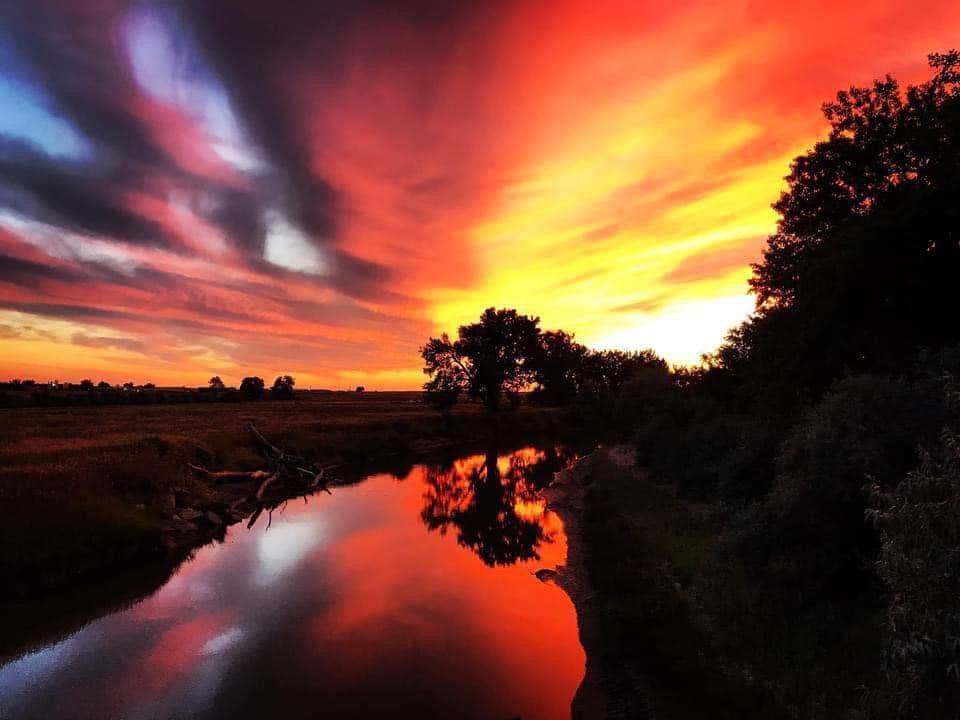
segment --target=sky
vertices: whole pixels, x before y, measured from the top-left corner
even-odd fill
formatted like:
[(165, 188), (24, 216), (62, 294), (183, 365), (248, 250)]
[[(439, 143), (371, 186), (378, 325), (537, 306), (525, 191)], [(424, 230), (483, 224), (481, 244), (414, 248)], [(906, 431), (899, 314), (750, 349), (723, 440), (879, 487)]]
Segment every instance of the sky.
[(960, 45), (960, 4), (946, 0), (858, 2), (548, 2), (249, 0), (6, 0), (0, 4), (0, 377), (198, 385), (217, 374), (230, 384), (247, 375), (293, 374), (301, 387), (400, 389), (422, 384), (418, 348), (430, 336), (473, 320), (488, 306), (513, 307), (596, 348), (655, 349), (673, 363), (694, 363), (753, 309), (746, 282), (777, 219), (770, 205), (784, 188), (790, 161), (827, 132), (819, 107), (840, 89), (892, 73), (904, 83), (926, 79), (926, 54)]

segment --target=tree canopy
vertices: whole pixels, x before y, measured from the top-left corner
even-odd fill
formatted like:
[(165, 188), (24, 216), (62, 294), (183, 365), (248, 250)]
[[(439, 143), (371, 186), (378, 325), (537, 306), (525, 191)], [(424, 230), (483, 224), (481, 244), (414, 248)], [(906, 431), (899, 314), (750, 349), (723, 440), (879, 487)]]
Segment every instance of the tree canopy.
[[(831, 128), (828, 138), (792, 163), (787, 190), (774, 206), (779, 215), (777, 232), (772, 235), (749, 283), (757, 298), (757, 316), (732, 333), (716, 357), (727, 366), (742, 367), (745, 361), (783, 386), (797, 385), (817, 391), (846, 370), (890, 370), (909, 362), (918, 346), (937, 346), (960, 339), (960, 323), (944, 321), (940, 313), (955, 302), (953, 288), (960, 271), (960, 203), (956, 198), (960, 180), (960, 54), (955, 51), (928, 57), (935, 75), (927, 82), (904, 90), (890, 75), (868, 87), (851, 87), (822, 108)], [(763, 364), (768, 361), (784, 364), (777, 369)]]
[(481, 400), (489, 410), (498, 410), (503, 395), (520, 391), (533, 381), (534, 373), (529, 361), (536, 351), (539, 335), (539, 319), (520, 314), (514, 309), (496, 309), (492, 307), (484, 310), (479, 322), (459, 327), (457, 340), (452, 342), (446, 333), (439, 338), (431, 338), (420, 351), (425, 363), (424, 372), (432, 377), (425, 385), (427, 393), (441, 403), (454, 402), (462, 391), (472, 398)]
[(586, 396), (607, 393), (617, 394), (623, 384), (644, 367), (657, 367), (666, 372), (667, 364), (653, 352), (594, 351), (576, 342), (572, 335), (561, 330), (541, 332), (538, 318), (519, 314), (516, 310), (487, 308), (477, 323), (461, 326), (455, 342), (445, 334), (438, 338), (430, 338), (421, 351), (425, 364), (423, 372), (431, 377), (424, 387), (430, 400), (439, 407), (449, 407), (463, 394), (482, 401), (489, 410), (497, 410), (504, 395), (510, 395), (530, 389), (537, 400), (548, 403), (569, 403)]
[(274, 399), (289, 400), (294, 398), (294, 393), (295, 379), (289, 375), (283, 375), (276, 378), (271, 389), (271, 397)]
[(252, 400), (259, 399), (263, 393), (265, 385), (262, 378), (255, 376), (250, 376), (242, 379), (239, 390), (246, 398)]

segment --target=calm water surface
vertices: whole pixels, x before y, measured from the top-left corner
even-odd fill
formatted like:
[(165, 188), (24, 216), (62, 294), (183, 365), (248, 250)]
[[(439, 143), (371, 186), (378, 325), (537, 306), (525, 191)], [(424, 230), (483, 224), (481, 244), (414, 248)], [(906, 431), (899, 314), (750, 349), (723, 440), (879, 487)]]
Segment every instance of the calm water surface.
[(529, 448), (504, 455), (489, 454), (466, 457), (445, 466), (416, 466), (405, 476), (375, 475), (359, 484), (291, 503), (251, 529), (233, 525), (223, 543), (203, 548), (154, 594), (125, 610), (102, 617), (63, 640), (0, 666), (0, 718), (451, 718), (553, 720), (566, 717), (585, 666), (573, 605), (557, 586), (538, 582), (531, 571), (564, 563), (566, 547), (562, 524), (536, 494), (563, 462), (562, 453)]

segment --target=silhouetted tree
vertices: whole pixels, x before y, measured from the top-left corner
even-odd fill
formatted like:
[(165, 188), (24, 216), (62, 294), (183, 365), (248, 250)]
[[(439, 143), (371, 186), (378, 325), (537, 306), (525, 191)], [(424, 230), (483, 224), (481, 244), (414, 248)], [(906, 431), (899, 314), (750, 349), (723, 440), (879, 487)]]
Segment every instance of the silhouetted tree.
[(226, 387), (220, 376), (212, 376), (208, 382), (208, 387), (213, 390), (222, 390)]
[(239, 390), (241, 394), (245, 396), (249, 400), (255, 400), (260, 398), (263, 393), (265, 385), (263, 379), (256, 376), (242, 378)]
[(365, 387), (361, 385), (360, 385), (356, 387), (355, 392), (360, 393), (361, 393), (365, 392)]
[(429, 398), (453, 403), (462, 392), (482, 401), (488, 410), (497, 411), (504, 394), (518, 392), (532, 383), (535, 377), (530, 361), (536, 352), (539, 334), (539, 319), (517, 314), (516, 310), (487, 308), (477, 323), (461, 326), (458, 331), (458, 339), (453, 341), (445, 334), (438, 338), (431, 338), (420, 351), (425, 362), (424, 373), (432, 377), (424, 386)]
[(284, 375), (276, 378), (271, 389), (271, 396), (273, 399), (288, 400), (293, 399), (295, 394), (294, 392), (295, 380), (291, 375)]
[(83, 379), (80, 383), (80, 388), (86, 390), (90, 390), (94, 388), (94, 384), (92, 380), (88, 379)]
[(575, 341), (573, 336), (563, 331), (546, 331), (541, 333), (536, 351), (531, 359), (531, 366), (537, 386), (534, 391), (534, 398), (542, 402), (560, 404), (573, 402), (579, 394), (583, 385), (588, 365), (588, 349)]
[(723, 365), (737, 369), (746, 380), (796, 396), (818, 392), (847, 370), (895, 370), (910, 364), (918, 346), (939, 346), (960, 340), (960, 322), (945, 322), (939, 311), (955, 304), (955, 279), (960, 276), (960, 209), (956, 189), (960, 184), (960, 53), (930, 55), (934, 76), (929, 82), (903, 90), (890, 76), (868, 88), (851, 88), (823, 107), (831, 126), (830, 137), (793, 162), (787, 190), (774, 206), (781, 217), (750, 283), (757, 296), (757, 316), (733, 334), (717, 357)]
[(629, 352), (613, 350), (591, 352), (588, 358), (588, 374), (591, 380), (614, 394), (619, 394), (624, 383), (636, 376), (641, 370), (652, 369), (665, 372), (669, 369), (667, 363), (652, 350)]
[(97, 385), (97, 389), (98, 388), (102, 390), (110, 389), (112, 387), (111, 386), (108, 382), (104, 381), (100, 381)]

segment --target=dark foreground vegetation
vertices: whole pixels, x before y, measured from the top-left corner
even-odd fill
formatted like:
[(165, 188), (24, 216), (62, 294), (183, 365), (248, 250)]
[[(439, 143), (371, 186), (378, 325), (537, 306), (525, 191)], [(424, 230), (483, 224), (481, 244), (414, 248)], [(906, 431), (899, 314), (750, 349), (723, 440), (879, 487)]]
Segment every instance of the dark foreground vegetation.
[(587, 524), (595, 551), (595, 578), (613, 607), (614, 633), (626, 653), (656, 664), (661, 677), (695, 676), (685, 691), (716, 717), (723, 711), (709, 672), (726, 666), (732, 687), (749, 680), (731, 715), (740, 718), (744, 701), (763, 716), (914, 718), (956, 718), (960, 712), (960, 334), (955, 291), (960, 272), (960, 57), (953, 53), (932, 56), (933, 80), (903, 92), (891, 78), (843, 93), (825, 107), (832, 134), (793, 164), (788, 190), (776, 205), (781, 221), (752, 277), (758, 309), (698, 371), (646, 371), (628, 387), (639, 464), (651, 471), (627, 482), (617, 469), (601, 468), (588, 499)]

